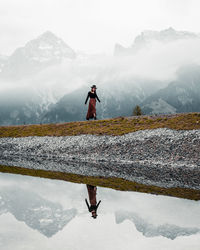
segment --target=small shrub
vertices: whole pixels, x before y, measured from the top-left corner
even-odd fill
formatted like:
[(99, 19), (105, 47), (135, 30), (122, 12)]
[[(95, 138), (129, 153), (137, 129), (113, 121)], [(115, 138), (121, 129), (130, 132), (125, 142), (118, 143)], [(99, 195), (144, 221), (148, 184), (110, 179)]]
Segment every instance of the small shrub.
[(138, 116), (142, 115), (142, 111), (140, 107), (140, 106), (137, 105), (134, 109), (133, 112), (133, 116)]

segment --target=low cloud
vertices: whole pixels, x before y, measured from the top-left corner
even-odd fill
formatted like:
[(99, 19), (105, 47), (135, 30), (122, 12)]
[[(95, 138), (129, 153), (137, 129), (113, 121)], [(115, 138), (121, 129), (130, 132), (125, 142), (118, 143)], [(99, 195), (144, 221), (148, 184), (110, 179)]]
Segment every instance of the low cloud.
[(89, 55), (79, 54), (75, 60), (66, 60), (61, 64), (49, 67), (36, 74), (17, 81), (2, 81), (0, 90), (28, 87), (45, 92), (45, 91), (54, 92), (55, 98), (58, 98), (65, 94), (70, 92), (82, 86), (88, 86), (92, 83), (105, 87), (114, 86), (122, 88), (122, 87), (126, 87), (126, 84), (138, 85), (138, 79), (142, 79), (148, 85), (149, 80), (155, 81), (155, 85), (162, 82), (161, 87), (168, 83), (176, 78), (176, 71), (181, 67), (188, 64), (200, 64), (200, 39), (194, 39), (178, 40), (174, 42), (164, 43), (154, 41), (149, 43), (148, 46), (141, 49), (136, 53), (131, 53), (127, 56), (99, 55)]

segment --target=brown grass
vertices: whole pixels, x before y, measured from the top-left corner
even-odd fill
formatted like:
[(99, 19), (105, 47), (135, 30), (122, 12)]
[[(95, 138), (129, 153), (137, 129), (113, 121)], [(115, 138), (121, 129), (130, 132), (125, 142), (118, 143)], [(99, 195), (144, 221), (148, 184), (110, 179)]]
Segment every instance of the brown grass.
[(164, 188), (151, 185), (146, 185), (133, 182), (120, 178), (109, 177), (109, 178), (102, 177), (98, 177), (84, 176), (75, 174), (59, 172), (52, 171), (38, 170), (17, 167), (1, 166), (0, 164), (0, 172), (7, 173), (18, 174), (45, 178), (61, 180), (76, 183), (90, 184), (91, 185), (105, 187), (123, 191), (134, 191), (153, 194), (160, 195), (164, 195), (193, 200), (200, 200), (200, 191), (191, 189), (183, 188)]
[(169, 115), (151, 116), (129, 117), (121, 117), (110, 119), (94, 121), (90, 121), (72, 122), (53, 124), (31, 125), (7, 126), (0, 126), (0, 137), (15, 137), (38, 136), (71, 136), (83, 134), (108, 135), (122, 135), (128, 133), (146, 129), (167, 128), (179, 130), (183, 130), (200, 129), (200, 113), (183, 113), (181, 114)]

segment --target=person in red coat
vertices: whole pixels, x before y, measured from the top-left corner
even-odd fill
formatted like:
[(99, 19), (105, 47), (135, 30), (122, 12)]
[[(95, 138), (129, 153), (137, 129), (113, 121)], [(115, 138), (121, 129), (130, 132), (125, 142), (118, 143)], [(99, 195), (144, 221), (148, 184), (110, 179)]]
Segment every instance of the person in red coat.
[(96, 114), (96, 98), (100, 103), (100, 101), (96, 93), (96, 89), (97, 89), (96, 85), (92, 85), (94, 86), (91, 86), (91, 91), (89, 91), (86, 99), (85, 104), (86, 105), (89, 98), (90, 98), (88, 109), (88, 111), (86, 117), (87, 120), (94, 118), (95, 120), (97, 119)]

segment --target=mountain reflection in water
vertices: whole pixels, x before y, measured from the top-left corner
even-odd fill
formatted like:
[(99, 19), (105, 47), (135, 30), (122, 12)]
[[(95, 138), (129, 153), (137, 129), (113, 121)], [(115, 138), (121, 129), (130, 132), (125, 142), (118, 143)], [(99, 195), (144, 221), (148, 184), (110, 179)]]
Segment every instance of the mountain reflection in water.
[[(102, 188), (98, 187), (98, 200), (97, 197), (97, 187), (89, 185), (69, 183), (62, 181), (7, 174), (0, 174), (0, 249), (4, 250), (19, 249), (55, 249), (56, 247), (61, 249), (88, 249), (92, 248), (99, 249), (140, 249), (188, 249), (199, 250), (200, 240), (200, 201), (194, 201), (168, 197), (145, 194), (133, 192), (125, 192)], [(97, 217), (97, 207), (98, 209), (98, 220), (91, 220), (88, 216), (88, 209), (94, 219)], [(87, 196), (88, 208), (84, 200)], [(99, 207), (100, 200), (103, 200)]]

